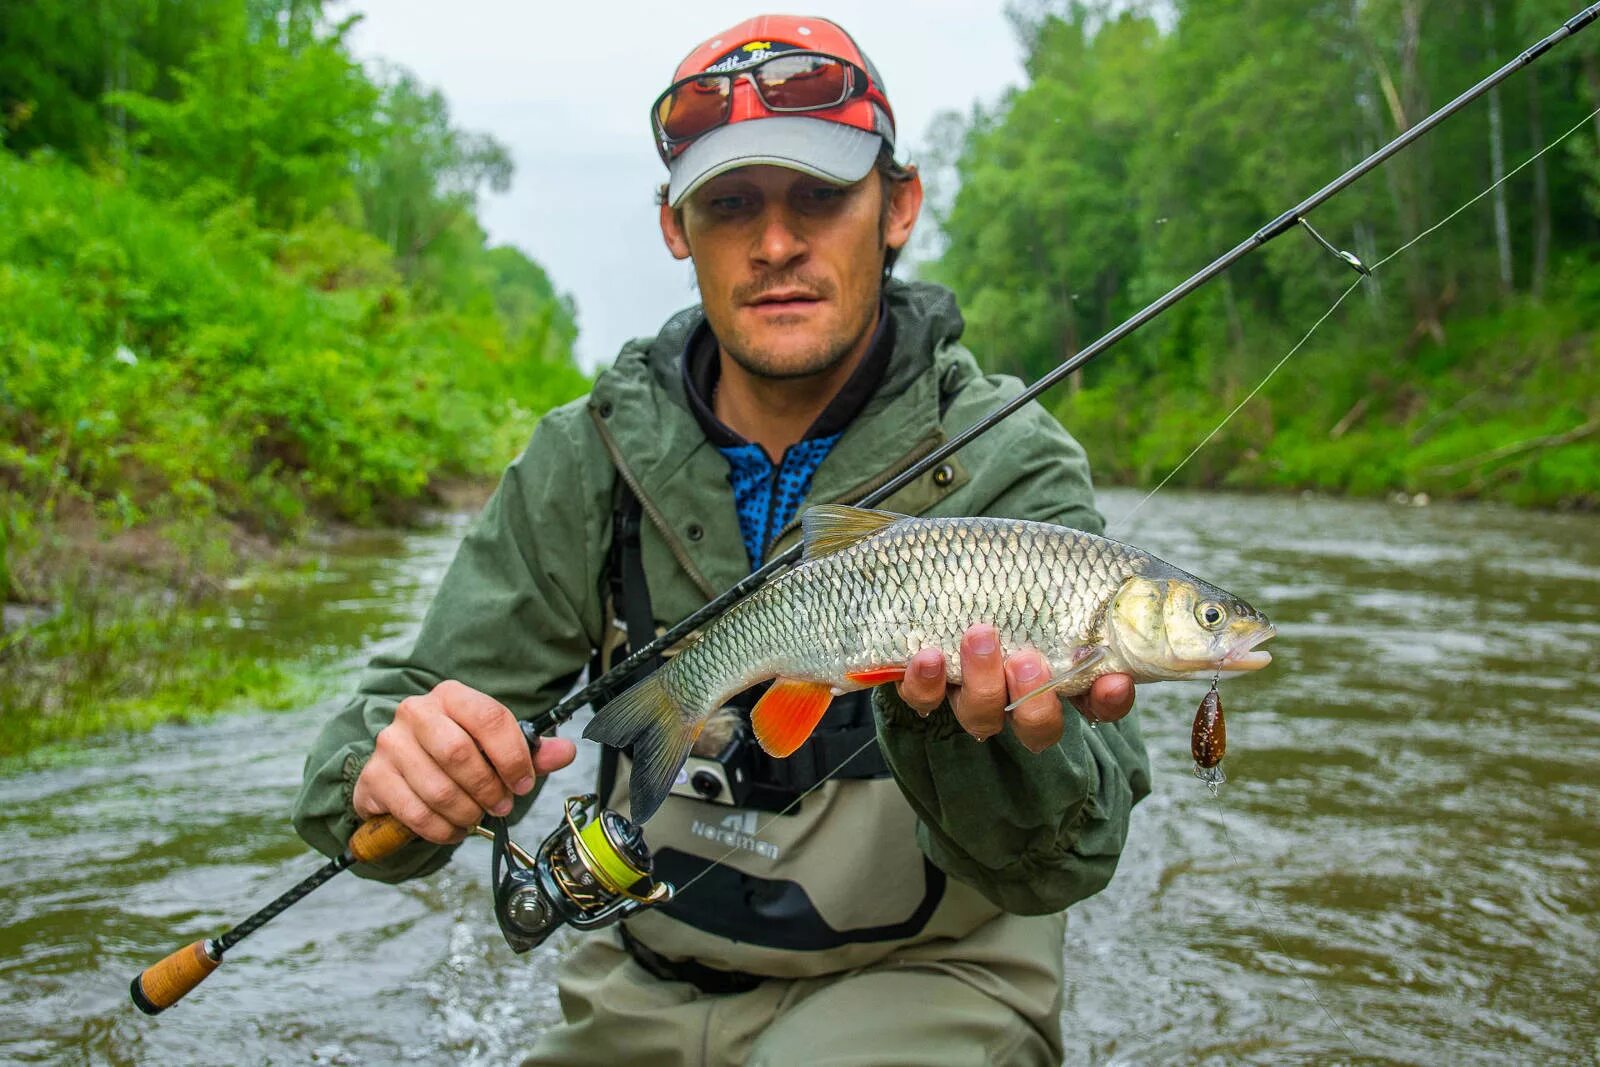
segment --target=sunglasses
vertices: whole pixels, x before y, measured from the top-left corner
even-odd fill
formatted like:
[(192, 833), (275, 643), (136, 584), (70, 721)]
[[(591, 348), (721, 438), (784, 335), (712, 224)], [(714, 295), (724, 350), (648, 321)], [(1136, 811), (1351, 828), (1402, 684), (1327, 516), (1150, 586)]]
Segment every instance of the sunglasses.
[(675, 150), (729, 121), (732, 110), (733, 89), (737, 79), (749, 80), (766, 110), (779, 113), (797, 113), (831, 109), (868, 93), (871, 87), (867, 73), (857, 65), (826, 53), (794, 50), (782, 52), (751, 65), (730, 72), (693, 75), (673, 84), (657, 98), (650, 115), (661, 159), (669, 164)]

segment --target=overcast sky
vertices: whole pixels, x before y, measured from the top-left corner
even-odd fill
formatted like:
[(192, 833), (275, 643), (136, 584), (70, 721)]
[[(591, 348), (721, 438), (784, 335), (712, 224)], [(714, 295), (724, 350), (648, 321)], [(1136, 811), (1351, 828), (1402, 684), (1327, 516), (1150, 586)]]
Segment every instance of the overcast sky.
[[(653, 333), (671, 312), (695, 301), (689, 267), (672, 259), (661, 243), (651, 194), (666, 173), (652, 145), (647, 109), (668, 82), (677, 63), (696, 43), (764, 10), (747, 2), (551, 2), (547, 0), (355, 0), (366, 16), (351, 40), (358, 56), (401, 64), (447, 96), (456, 125), (491, 134), (510, 147), (518, 169), (510, 193), (486, 197), (480, 214), (493, 242), (518, 245), (546, 268), (558, 288), (574, 295), (579, 313), (578, 357), (586, 369), (612, 359), (623, 340)], [(896, 114), (902, 159), (918, 160), (931, 119), (942, 110), (968, 111), (975, 101), (990, 103), (1023, 80), (1019, 49), (998, 0), (972, 4), (956, 0), (895, 0), (866, 4), (804, 4), (804, 13), (828, 16), (847, 28), (882, 73)]]

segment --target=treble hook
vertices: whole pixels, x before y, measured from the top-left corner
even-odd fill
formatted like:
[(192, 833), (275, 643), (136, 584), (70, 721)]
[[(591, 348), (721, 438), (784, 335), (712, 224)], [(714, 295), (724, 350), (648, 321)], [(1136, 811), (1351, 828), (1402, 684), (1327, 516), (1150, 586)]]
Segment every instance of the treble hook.
[(1337, 248), (1327, 240), (1316, 230), (1305, 216), (1297, 216), (1297, 220), (1320, 246), (1363, 276), (1370, 277), (1372, 272), (1355, 254)]

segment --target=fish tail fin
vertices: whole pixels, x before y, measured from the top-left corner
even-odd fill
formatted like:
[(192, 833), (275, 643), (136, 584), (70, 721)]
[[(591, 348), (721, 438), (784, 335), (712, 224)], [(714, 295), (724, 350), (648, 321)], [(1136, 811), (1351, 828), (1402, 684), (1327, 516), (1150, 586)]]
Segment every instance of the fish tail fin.
[(630, 814), (633, 821), (642, 823), (654, 814), (667, 797), (687, 757), (698, 730), (685, 721), (667, 689), (664, 670), (658, 670), (636, 684), (600, 709), (584, 731), (584, 737), (621, 749), (632, 746), (632, 766), (629, 789)]

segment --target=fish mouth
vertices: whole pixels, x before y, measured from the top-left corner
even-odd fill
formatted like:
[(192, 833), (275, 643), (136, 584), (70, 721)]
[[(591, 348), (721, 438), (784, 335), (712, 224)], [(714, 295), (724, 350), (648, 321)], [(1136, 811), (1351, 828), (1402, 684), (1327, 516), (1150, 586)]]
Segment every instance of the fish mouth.
[(1270, 664), (1272, 657), (1270, 652), (1254, 647), (1276, 636), (1275, 628), (1269, 623), (1264, 629), (1252, 635), (1225, 655), (1218, 663), (1218, 669), (1225, 674), (1245, 673), (1260, 670)]

